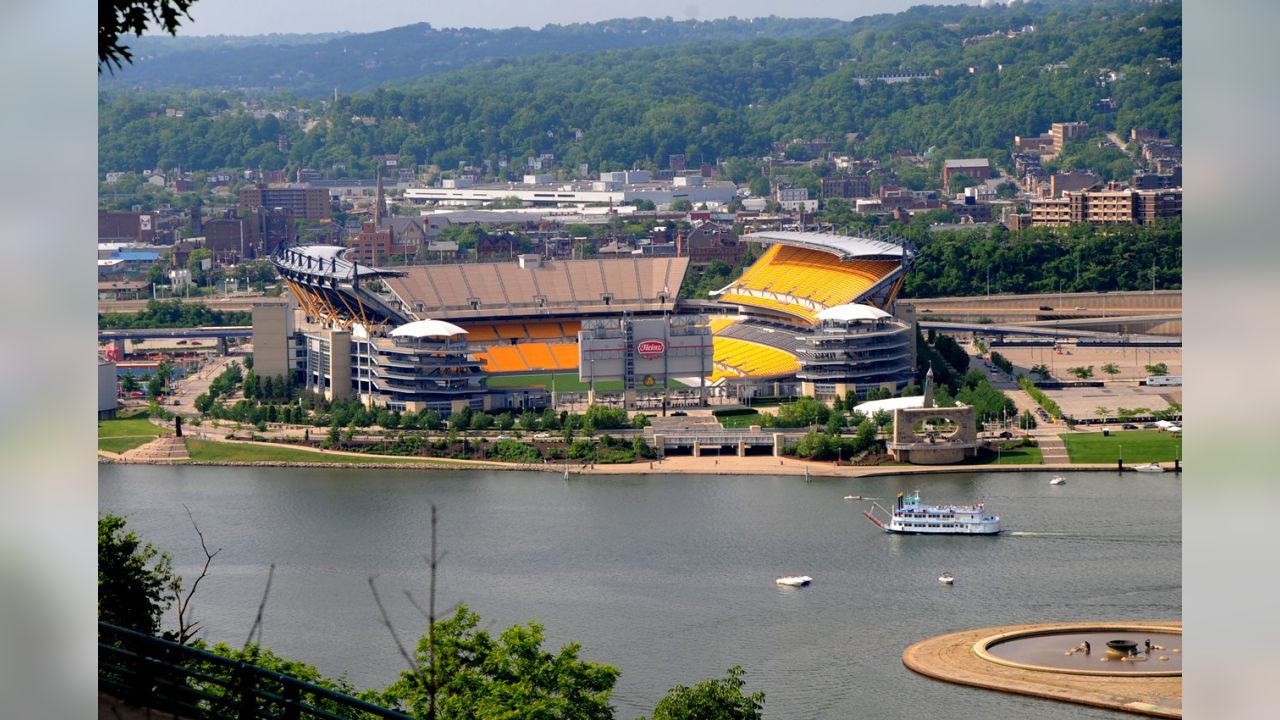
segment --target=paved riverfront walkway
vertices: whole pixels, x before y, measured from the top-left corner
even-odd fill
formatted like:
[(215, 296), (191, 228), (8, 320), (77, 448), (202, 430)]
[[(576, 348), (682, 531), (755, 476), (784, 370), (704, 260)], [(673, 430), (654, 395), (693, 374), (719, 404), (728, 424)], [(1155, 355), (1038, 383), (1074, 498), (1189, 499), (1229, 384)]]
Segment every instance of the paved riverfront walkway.
[(997, 634), (1016, 630), (1090, 628), (1128, 628), (1145, 625), (1182, 628), (1181, 621), (1055, 623), (997, 627), (965, 631), (931, 638), (908, 647), (903, 654), (903, 664), (915, 672), (943, 681), (1060, 701), (1077, 703), (1158, 717), (1182, 718), (1182, 676), (1136, 677), (1079, 675), (1006, 666), (981, 659), (973, 650), (975, 642)]

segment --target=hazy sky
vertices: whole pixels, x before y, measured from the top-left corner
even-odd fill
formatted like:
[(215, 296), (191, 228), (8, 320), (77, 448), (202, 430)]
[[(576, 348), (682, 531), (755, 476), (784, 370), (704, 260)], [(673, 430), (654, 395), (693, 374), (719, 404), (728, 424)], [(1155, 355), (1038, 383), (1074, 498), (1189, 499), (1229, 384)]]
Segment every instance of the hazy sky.
[[(867, 15), (903, 10), (913, 5), (924, 4), (923, 0), (810, 0), (804, 3), (786, 4), (771, 0), (649, 0), (645, 2), (618, 2), (606, 0), (553, 0), (549, 2), (519, 0), (198, 0), (191, 8), (192, 21), (185, 22), (179, 35), (253, 35), (271, 33), (307, 33), (341, 31), (367, 32), (427, 21), (437, 28), (452, 27), (500, 28), (525, 26), (537, 29), (544, 25), (589, 22), (622, 17), (670, 17), (677, 20), (734, 17), (747, 18), (774, 15), (792, 17), (829, 17), (848, 20)], [(931, 4), (960, 4), (959, 0), (932, 0)]]

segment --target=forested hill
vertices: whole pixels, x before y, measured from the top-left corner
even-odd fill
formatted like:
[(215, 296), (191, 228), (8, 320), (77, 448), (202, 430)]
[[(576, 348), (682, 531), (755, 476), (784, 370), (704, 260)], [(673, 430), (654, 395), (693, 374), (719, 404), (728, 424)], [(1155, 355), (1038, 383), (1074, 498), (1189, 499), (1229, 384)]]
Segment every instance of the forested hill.
[[(1013, 135), (1037, 135), (1053, 122), (1083, 120), (1096, 130), (1154, 129), (1181, 143), (1181, 9), (1177, 4), (1147, 5), (1117, 1), (992, 7), (918, 7), (904, 13), (839, 24), (845, 30), (832, 36), (799, 40), (770, 39), (529, 57), (516, 62), (493, 62), (366, 93), (345, 95), (322, 110), (313, 102), (308, 114), (319, 121), (307, 130), (270, 116), (258, 120), (244, 112), (236, 96), (204, 92), (163, 96), (130, 93), (103, 95), (99, 107), (99, 166), (103, 170), (262, 168), (314, 168), (333, 176), (372, 176), (375, 154), (400, 153), (402, 165), (433, 164), (447, 170), (468, 162), (495, 168), (503, 157), (519, 168), (530, 154), (553, 153), (560, 168), (587, 163), (593, 172), (634, 166), (665, 167), (669, 155), (683, 153), (694, 163), (768, 155), (773, 143), (804, 139), (827, 139), (833, 149), (884, 158), (901, 147), (936, 158), (986, 156), (1006, 162)], [(184, 117), (163, 117), (166, 104), (185, 108)], [(881, 76), (911, 79), (886, 83)]]
[(321, 96), (365, 90), (388, 82), (451, 72), (476, 63), (488, 63), (549, 53), (579, 54), (610, 50), (765, 39), (815, 38), (845, 32), (847, 24), (827, 19), (790, 19), (773, 17), (754, 19), (723, 19), (706, 21), (636, 18), (582, 24), (548, 25), (537, 31), (523, 27), (497, 30), (436, 28), (424, 22), (373, 33), (310, 36), (298, 35), (255, 37), (145, 37), (133, 40), (136, 62), (115, 74), (103, 73), (100, 85), (106, 91), (131, 88), (155, 90), (180, 89), (231, 90), (254, 92), (287, 92), (303, 96)]

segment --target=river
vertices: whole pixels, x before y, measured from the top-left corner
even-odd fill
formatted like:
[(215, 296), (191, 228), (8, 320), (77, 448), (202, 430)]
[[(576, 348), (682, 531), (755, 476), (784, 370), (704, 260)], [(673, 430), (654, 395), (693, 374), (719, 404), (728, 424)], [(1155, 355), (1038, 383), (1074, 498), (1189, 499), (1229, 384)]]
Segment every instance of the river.
[[(221, 548), (197, 594), (193, 609), (209, 640), (243, 644), (257, 613), (272, 562), (276, 567), (263, 617), (262, 643), (281, 655), (311, 662), (325, 675), (346, 675), (358, 688), (385, 687), (405, 666), (368, 590), (368, 577), (376, 580), (393, 625), (410, 646), (426, 627), (405, 591), (425, 606), (430, 505), (439, 507), (439, 608), (466, 602), (492, 633), (532, 619), (544, 625), (549, 649), (577, 640), (586, 659), (614, 664), (623, 670), (612, 697), (620, 720), (649, 714), (668, 689), (744, 666), (748, 691), (766, 690), (765, 718), (1121, 718), (1120, 713), (946, 684), (915, 675), (900, 663), (905, 646), (933, 635), (977, 627), (1050, 621), (1181, 619), (1181, 488), (1178, 474), (1071, 473), (1063, 486), (1049, 486), (1050, 473), (985, 473), (855, 479), (748, 476), (588, 476), (566, 480), (552, 473), (478, 472), (103, 465), (99, 473), (99, 509), (129, 516), (130, 528), (174, 556), (176, 569), (188, 579), (197, 575), (204, 556), (183, 506), (189, 507), (212, 549)], [(868, 503), (841, 499), (852, 493), (890, 503), (898, 491), (917, 489), (927, 502), (983, 502), (1003, 519), (1000, 538), (888, 536), (860, 515)], [(815, 579), (808, 588), (778, 588), (775, 577), (803, 573)], [(956, 576), (954, 587), (937, 582), (943, 570)]]

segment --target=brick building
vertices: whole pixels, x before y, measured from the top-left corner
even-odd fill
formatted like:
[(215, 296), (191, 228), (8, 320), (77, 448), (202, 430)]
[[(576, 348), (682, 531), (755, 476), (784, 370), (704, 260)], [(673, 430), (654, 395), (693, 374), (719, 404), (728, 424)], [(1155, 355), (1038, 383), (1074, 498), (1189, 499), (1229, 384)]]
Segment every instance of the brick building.
[(724, 226), (712, 221), (707, 221), (699, 224), (689, 233), (688, 237), (677, 236), (677, 253), (690, 258), (691, 263), (709, 263), (715, 260), (720, 260), (732, 266), (740, 262), (746, 249), (730, 226)]
[(821, 190), (823, 198), (840, 198), (849, 199), (871, 197), (871, 179), (865, 176), (850, 176), (848, 177), (825, 178), (821, 179)]
[(269, 209), (260, 206), (250, 210), (229, 210), (222, 217), (204, 220), (205, 247), (211, 251), (219, 263), (227, 264), (268, 256), (281, 247), (292, 244), (296, 239), (296, 227), (294, 215), (290, 210), (281, 208)]
[(130, 212), (122, 212), (98, 210), (98, 243), (116, 243), (155, 244), (155, 217), (153, 213)]
[(263, 207), (270, 208), (282, 208), (292, 211), (294, 217), (310, 220), (326, 219), (330, 217), (330, 197), (328, 188), (301, 188), (295, 187), (275, 188), (258, 184), (241, 187), (239, 208), (245, 210)]
[(1137, 190), (1119, 187), (1112, 182), (1107, 189), (1064, 193), (1062, 198), (1051, 198), (1031, 201), (1031, 224), (1037, 226), (1062, 226), (1084, 222), (1101, 225), (1112, 224), (1128, 224), (1151, 225), (1161, 220), (1181, 217), (1182, 194), (1180, 189), (1160, 190)]
[(983, 181), (991, 177), (990, 161), (985, 158), (968, 158), (966, 159), (954, 159), (944, 161), (942, 172), (942, 180), (944, 188), (949, 188), (952, 178), (958, 175), (964, 175), (975, 180)]

